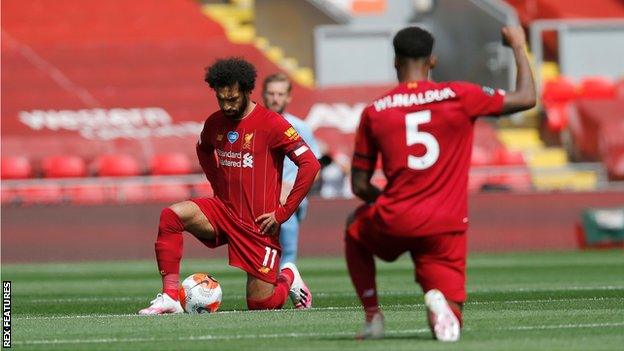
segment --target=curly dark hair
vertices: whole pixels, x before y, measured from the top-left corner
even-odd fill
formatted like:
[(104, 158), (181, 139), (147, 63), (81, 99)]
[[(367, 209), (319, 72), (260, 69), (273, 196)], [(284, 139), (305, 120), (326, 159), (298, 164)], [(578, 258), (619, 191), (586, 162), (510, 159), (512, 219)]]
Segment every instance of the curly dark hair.
[(216, 60), (212, 65), (206, 68), (204, 80), (208, 83), (211, 88), (214, 89), (227, 86), (231, 86), (238, 82), (240, 91), (251, 92), (254, 88), (257, 75), (255, 67), (250, 63), (239, 57), (233, 57), (229, 58)]
[(417, 59), (429, 57), (431, 55), (434, 43), (434, 37), (427, 31), (418, 27), (408, 27), (401, 30), (394, 36), (393, 43), (395, 54), (397, 57)]

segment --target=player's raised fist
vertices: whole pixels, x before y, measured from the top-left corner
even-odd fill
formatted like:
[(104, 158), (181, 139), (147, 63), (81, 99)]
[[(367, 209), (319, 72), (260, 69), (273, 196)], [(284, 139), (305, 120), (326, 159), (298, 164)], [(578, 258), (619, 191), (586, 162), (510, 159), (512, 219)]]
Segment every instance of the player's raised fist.
[(501, 31), (503, 38), (504, 42), (508, 45), (513, 48), (523, 47), (526, 43), (525, 33), (522, 27), (518, 26), (504, 26)]

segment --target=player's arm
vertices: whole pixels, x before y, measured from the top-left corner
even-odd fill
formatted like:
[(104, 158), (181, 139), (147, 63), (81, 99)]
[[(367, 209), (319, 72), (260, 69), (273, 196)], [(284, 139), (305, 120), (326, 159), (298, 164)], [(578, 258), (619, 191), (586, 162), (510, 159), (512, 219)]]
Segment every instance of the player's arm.
[(320, 169), (320, 165), (315, 156), (307, 145), (290, 124), (284, 118), (275, 119), (275, 125), (270, 129), (275, 132), (270, 145), (271, 149), (289, 157), (298, 168), (297, 175), (291, 191), (288, 195), (284, 204), (280, 204), (276, 210), (272, 212), (263, 214), (256, 219), (263, 234), (277, 234), (277, 223), (284, 223), (296, 210), (309, 191)]
[(208, 139), (204, 137), (206, 128), (204, 128), (196, 145), (196, 151), (200, 165), (206, 176), (208, 181), (210, 182), (213, 188), (217, 186), (216, 184), (217, 180), (218, 168), (218, 164), (214, 150), (213, 146), (206, 140)]
[(320, 165), (318, 161), (307, 145), (301, 140), (301, 145), (291, 152), (286, 154), (298, 168), (297, 175), (291, 190), (282, 205), (281, 203), (276, 210), (272, 212), (263, 214), (256, 219), (262, 233), (271, 235), (277, 233), (277, 223), (283, 223), (294, 213), (309, 191), (320, 169)]
[[(303, 121), (297, 126), (297, 130), (310, 149), (314, 154), (317, 159), (318, 159), (322, 156), (317, 142), (310, 127)], [(288, 196), (293, 188), (294, 184), (292, 181), (284, 181), (283, 179), (280, 200), (280, 204), (285, 204)], [(315, 178), (314, 181), (315, 183), (320, 177), (320, 171)]]
[(369, 203), (374, 202), (381, 193), (381, 190), (375, 186), (370, 182), (376, 166), (378, 150), (370, 132), (369, 123), (369, 118), (366, 110), (363, 111), (360, 121), (360, 124), (356, 133), (355, 142), (355, 149), (352, 162), (351, 175), (351, 187), (354, 194), (365, 202)]
[(375, 186), (370, 182), (374, 171), (367, 170), (363, 170), (352, 166), (351, 171), (351, 185), (353, 193), (359, 198), (368, 203), (375, 202), (378, 197), (381, 193), (381, 190)]
[(502, 113), (506, 114), (526, 110), (535, 106), (536, 102), (536, 93), (534, 80), (533, 76), (526, 53), (526, 41), (524, 32), (521, 27), (511, 27), (509, 26), (502, 29), (502, 33), (505, 44), (509, 45), (513, 51), (516, 64), (517, 75), (515, 91), (507, 93), (504, 98)]
[(293, 151), (286, 154), (298, 168), (296, 179), (289, 193), (284, 202), (275, 212), (276, 220), (280, 223), (285, 222), (295, 211), (308, 193), (314, 182), (320, 170), (320, 164), (313, 153), (307, 145), (304, 143)]
[[(304, 140), (318, 161), (322, 156), (318, 143), (312, 131), (305, 121), (301, 127), (301, 135)], [(320, 179), (320, 171), (314, 179), (315, 182)]]

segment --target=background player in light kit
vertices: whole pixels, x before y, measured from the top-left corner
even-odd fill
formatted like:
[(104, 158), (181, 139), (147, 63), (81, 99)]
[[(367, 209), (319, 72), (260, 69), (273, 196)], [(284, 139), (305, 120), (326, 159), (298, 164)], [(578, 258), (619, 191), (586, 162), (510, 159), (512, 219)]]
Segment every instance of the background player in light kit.
[[(424, 291), (430, 326), (435, 337), (442, 341), (455, 341), (459, 339), (462, 320), (462, 307), (466, 298), (465, 283), (467, 213), (467, 185), (472, 146), (473, 128), (476, 117), (484, 115), (497, 115), (529, 109), (535, 105), (535, 89), (532, 75), (525, 52), (525, 37), (522, 28), (506, 27), (501, 32), (513, 50), (517, 69), (516, 90), (510, 93), (464, 82), (435, 82), (428, 80), (430, 70), (435, 66), (437, 58), (432, 53), (434, 40), (430, 33), (418, 27), (409, 27), (398, 32), (394, 38), (395, 64), (399, 85), (375, 101), (363, 111), (357, 134), (352, 166), (352, 188), (355, 194), (367, 203), (356, 210), (354, 216), (348, 222), (346, 233), (346, 258), (351, 279), (366, 313), (365, 325), (358, 338), (380, 338), (384, 332), (384, 318), (379, 308), (376, 288), (374, 255), (386, 261), (393, 261), (404, 252), (409, 252), (415, 265), (415, 278)], [(370, 181), (377, 162), (380, 153), (384, 170), (388, 183), (383, 191), (375, 187)]]
[[(276, 73), (266, 77), (263, 83), (263, 90), (262, 94), (265, 106), (269, 109), (282, 115), (295, 129), (301, 138), (306, 142), (317, 158), (320, 158), (320, 150), (317, 142), (310, 128), (306, 122), (285, 111), (286, 108), (292, 99), (291, 93), (292, 85), (288, 77), (282, 73)], [(287, 221), (280, 226), (280, 242), (282, 249), (281, 261), (282, 265), (286, 263), (295, 263), (297, 256), (297, 252), (299, 229), (300, 222), (305, 218), (309, 201), (305, 197), (295, 212)], [(281, 202), (284, 203), (288, 195), (294, 184), (297, 173), (297, 166), (291, 161), (285, 158), (282, 180)]]
[[(312, 297), (294, 265), (288, 264), (278, 271), (281, 251), (278, 238), (279, 226), (293, 214), (309, 190), (320, 167), (314, 155), (288, 122), (281, 116), (251, 101), (249, 96), (255, 85), (256, 71), (252, 65), (239, 58), (218, 60), (206, 70), (205, 80), (215, 92), (220, 109), (207, 118), (196, 149), (199, 161), (214, 190), (214, 199), (195, 199), (174, 204), (162, 211), (155, 248), (158, 267), (163, 283), (163, 290), (141, 314), (180, 313), (182, 309), (178, 301), (179, 271), (183, 239), (182, 232), (186, 230), (210, 248), (228, 244), (229, 265), (238, 267), (247, 273), (247, 305), (249, 309), (280, 309), (289, 293), (296, 308), (311, 308)], [(294, 185), (284, 204), (280, 204), (281, 175), (284, 156), (289, 157), (299, 168)]]

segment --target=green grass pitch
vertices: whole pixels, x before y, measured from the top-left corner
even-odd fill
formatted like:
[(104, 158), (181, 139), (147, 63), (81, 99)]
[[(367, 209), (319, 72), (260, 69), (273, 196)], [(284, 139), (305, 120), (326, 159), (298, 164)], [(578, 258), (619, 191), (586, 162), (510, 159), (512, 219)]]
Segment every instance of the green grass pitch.
[(351, 350), (621, 350), (624, 344), (624, 251), (618, 250), (589, 252), (494, 254), (474, 254), (469, 258), (468, 281), (469, 301), (465, 308), (465, 326), (460, 343), (444, 344), (432, 340), (425, 321), (422, 293), (413, 281), (411, 262), (405, 257), (392, 264), (378, 263), (380, 302), (385, 313), (387, 337), (383, 340), (357, 341), (352, 338), (361, 325), (363, 317), (347, 275), (344, 260), (340, 258), (301, 259), (298, 266), (314, 294), (314, 309), (307, 311), (295, 311), (289, 300), (284, 311), (245, 312), (244, 288), (245, 276), (241, 271), (226, 266), (226, 260), (183, 260), (182, 275), (198, 272), (210, 272), (222, 283), (224, 298), (219, 314), (205, 315), (136, 316), (136, 310), (146, 306), (161, 287), (154, 261), (91, 263), (2, 265), (2, 280), (12, 280), (13, 345), (14, 349), (43, 350)]

